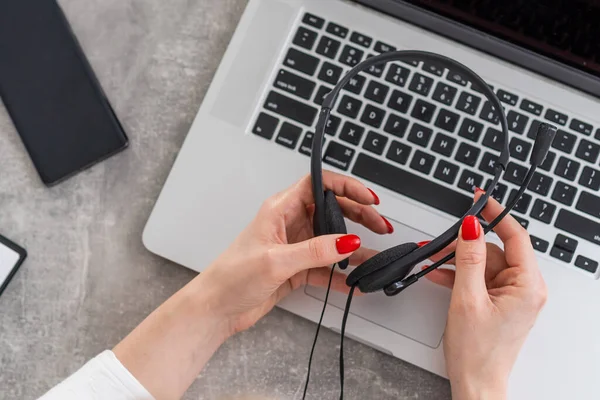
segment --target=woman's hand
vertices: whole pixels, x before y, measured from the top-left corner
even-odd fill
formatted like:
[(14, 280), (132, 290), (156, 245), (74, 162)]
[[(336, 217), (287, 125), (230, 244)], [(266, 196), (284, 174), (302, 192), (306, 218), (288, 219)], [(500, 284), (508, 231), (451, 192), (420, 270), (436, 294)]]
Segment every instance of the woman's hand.
[[(304, 285), (327, 286), (331, 270), (329, 266), (349, 257), (352, 265), (359, 264), (376, 253), (372, 250), (360, 248), (360, 239), (355, 235), (329, 235), (313, 238), (313, 223), (314, 205), (310, 176), (306, 177), (290, 188), (272, 197), (265, 202), (252, 222), (226, 251), (197, 278), (208, 283), (204, 287), (213, 292), (214, 306), (228, 319), (231, 334), (247, 329), (267, 313), (283, 298), (294, 290)], [(371, 206), (379, 203), (378, 197), (357, 180), (346, 176), (324, 171), (323, 178), (325, 188), (334, 191), (345, 216), (379, 234), (387, 234), (393, 231), (392, 225)], [(345, 283), (346, 275), (335, 271), (331, 289), (344, 292), (349, 290)]]
[[(505, 252), (493, 244), (486, 244), (481, 226), (477, 218), (465, 218), (457, 242), (435, 257), (436, 261), (456, 248), (456, 272), (448, 269), (439, 269), (427, 275), (430, 280), (453, 289), (444, 339), (445, 357), (454, 400), (487, 399), (504, 399), (509, 376), (518, 354), (539, 313), (546, 302), (547, 290), (539, 269), (528, 233), (516, 220), (509, 215), (493, 229), (504, 244)], [(504, 208), (491, 197), (481, 216), (490, 223)], [(476, 193), (477, 200), (481, 193)]]

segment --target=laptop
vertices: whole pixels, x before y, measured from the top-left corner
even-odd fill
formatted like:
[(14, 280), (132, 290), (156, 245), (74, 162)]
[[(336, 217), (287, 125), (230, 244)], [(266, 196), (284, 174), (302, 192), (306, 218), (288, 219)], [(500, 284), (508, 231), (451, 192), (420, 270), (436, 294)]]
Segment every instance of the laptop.
[[(466, 64), (485, 79), (504, 103), (510, 127), (511, 165), (493, 196), (506, 205), (526, 168), (538, 124), (544, 120), (560, 127), (551, 152), (513, 214), (529, 231), (550, 296), (521, 353), (509, 382), (510, 399), (600, 399), (600, 268), (600, 119), (598, 99), (600, 92), (600, 7), (597, 1), (492, 0), (250, 0), (143, 232), (143, 243), (152, 252), (201, 273), (251, 221), (264, 200), (309, 173), (310, 150), (319, 107), (324, 97), (345, 72), (367, 57), (396, 49), (419, 49), (443, 54)], [(382, 200), (378, 210), (395, 225), (395, 234), (378, 236), (348, 221), (348, 231), (360, 235), (365, 246), (381, 250), (403, 242), (429, 240), (444, 231), (462, 215), (476, 186), (485, 187), (491, 178), (500, 143), (499, 122), (485, 98), (457, 71), (422, 62), (397, 62), (368, 70), (344, 88), (327, 127), (324, 160), (327, 169), (358, 178), (375, 191)], [(347, 336), (445, 378), (442, 340), (451, 291), (423, 280), (391, 299), (380, 293), (355, 298), (348, 321)], [(316, 323), (324, 301), (324, 290), (306, 286), (286, 298), (279, 307)], [(338, 332), (346, 296), (331, 295), (323, 325)], [(449, 200), (441, 206), (416, 184), (408, 188), (394, 178), (402, 170)], [(487, 240), (499, 242), (492, 233)]]

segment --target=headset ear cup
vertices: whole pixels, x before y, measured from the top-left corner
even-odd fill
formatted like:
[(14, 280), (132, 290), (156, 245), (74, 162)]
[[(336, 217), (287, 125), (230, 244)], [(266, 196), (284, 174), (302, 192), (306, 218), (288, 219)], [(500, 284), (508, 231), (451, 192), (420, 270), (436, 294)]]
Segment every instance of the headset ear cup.
[[(327, 232), (329, 234), (347, 234), (347, 229), (343, 214), (335, 195), (332, 191), (328, 190), (325, 193), (325, 212)], [(339, 269), (347, 269), (349, 262), (348, 258), (338, 263)]]

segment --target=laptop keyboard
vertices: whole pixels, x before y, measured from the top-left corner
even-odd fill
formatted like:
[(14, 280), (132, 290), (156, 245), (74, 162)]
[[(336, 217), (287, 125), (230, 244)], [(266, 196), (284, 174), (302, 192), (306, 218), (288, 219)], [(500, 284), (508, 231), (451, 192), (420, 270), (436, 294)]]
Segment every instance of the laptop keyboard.
[[(341, 93), (326, 128), (324, 163), (379, 185), (456, 217), (461, 217), (472, 203), (474, 187), (487, 188), (491, 182), (502, 139), (499, 121), (491, 105), (476, 87), (472, 86), (459, 72), (446, 69), (434, 64), (411, 61), (372, 67), (350, 81)], [(548, 232), (543, 238), (531, 236), (533, 246), (539, 252), (595, 274), (599, 263), (578, 251), (579, 241), (584, 240), (600, 246), (600, 169), (598, 164), (600, 153), (600, 130), (589, 123), (570, 116), (565, 111), (548, 107), (534, 99), (526, 98), (514, 91), (491, 85), (504, 105), (511, 134), (510, 147), (512, 158), (502, 182), (491, 195), (504, 205), (514, 196), (528, 169), (528, 161), (539, 122), (548, 121), (558, 126), (559, 130), (551, 151), (529, 186), (529, 191), (518, 203), (512, 215), (526, 228), (533, 219), (548, 226)], [(394, 46), (307, 12), (303, 17), (284, 56), (262, 106), (252, 126), (253, 134), (310, 157), (317, 116), (324, 97), (348, 70), (372, 55), (395, 50)]]

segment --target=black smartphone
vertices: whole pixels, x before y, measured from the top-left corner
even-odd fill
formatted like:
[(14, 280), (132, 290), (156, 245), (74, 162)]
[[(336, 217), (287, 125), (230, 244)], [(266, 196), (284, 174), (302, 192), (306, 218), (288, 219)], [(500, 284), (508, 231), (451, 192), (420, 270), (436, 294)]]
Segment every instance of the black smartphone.
[(95, 75), (62, 10), (55, 0), (0, 0), (0, 95), (17, 130), (43, 182), (48, 186), (54, 185), (73, 175), (122, 150), (128, 146), (128, 138)]
[(0, 236), (0, 295), (2, 294), (21, 265), (27, 256), (27, 251), (1, 235)]

